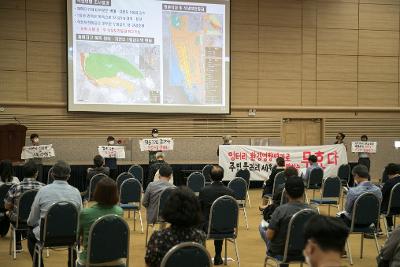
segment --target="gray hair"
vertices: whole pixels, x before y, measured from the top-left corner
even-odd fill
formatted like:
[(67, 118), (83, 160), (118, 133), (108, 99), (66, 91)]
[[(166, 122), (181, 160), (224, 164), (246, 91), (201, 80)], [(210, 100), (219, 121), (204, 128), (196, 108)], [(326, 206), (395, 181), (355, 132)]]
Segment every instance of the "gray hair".
[(165, 154), (162, 152), (157, 152), (156, 155), (156, 159), (159, 158), (165, 158)]
[(57, 180), (65, 180), (70, 177), (71, 170), (70, 166), (67, 162), (60, 160), (53, 165), (52, 169), (52, 173), (53, 177)]

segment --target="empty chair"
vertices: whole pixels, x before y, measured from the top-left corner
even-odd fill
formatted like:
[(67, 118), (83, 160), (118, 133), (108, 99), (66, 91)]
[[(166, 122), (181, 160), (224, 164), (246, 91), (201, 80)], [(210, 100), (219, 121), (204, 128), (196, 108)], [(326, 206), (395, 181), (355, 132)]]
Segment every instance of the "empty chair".
[[(236, 173), (236, 177), (240, 177), (244, 179), (246, 181), (247, 185), (247, 189), (248, 189), (249, 189), (250, 183), (250, 171), (247, 169), (241, 169)], [(251, 202), (249, 194), (247, 190), (247, 198), (249, 205), (250, 209), (251, 207)]]
[(38, 266), (41, 266), (42, 258), (42, 252), (43, 248), (66, 247), (70, 250), (69, 256), (70, 256), (69, 260), (70, 266), (74, 266), (72, 250), (76, 248), (77, 243), (79, 211), (75, 205), (69, 202), (57, 202), (50, 206), (45, 217), (41, 219), (40, 240), (35, 245), (34, 254), (38, 256)]
[(143, 168), (139, 165), (132, 165), (128, 170), (128, 172), (132, 174), (134, 178), (138, 179), (141, 184), (143, 184), (143, 176), (144, 176), (143, 172)]
[(206, 183), (210, 183), (212, 182), (211, 179), (211, 173), (212, 165), (208, 164), (203, 167), (202, 172), (203, 176), (205, 177)]
[(130, 215), (129, 211), (132, 210), (134, 219), (134, 232), (136, 229), (136, 211), (139, 215), (140, 223), (141, 227), (141, 231), (143, 234), (143, 225), (141, 211), (142, 186), (138, 180), (133, 178), (131, 178), (124, 181), (121, 186), (120, 191), (120, 207), (124, 210), (128, 210), (128, 218)]
[(30, 190), (23, 193), (22, 193), (18, 200), (17, 217), (15, 227), (12, 223), (11, 225), (11, 232), (10, 245), (9, 254), (13, 253), (13, 259), (16, 259), (16, 231), (19, 230), (28, 230), (27, 221), (28, 218), (30, 213), (32, 204), (37, 193), (37, 190)]
[(239, 208), (243, 210), (244, 216), (245, 217), (246, 229), (248, 229), (248, 222), (246, 210), (246, 205), (247, 189), (247, 185), (246, 181), (242, 178), (241, 177), (237, 177), (235, 178), (229, 182), (228, 187), (229, 188), (234, 192), (235, 199), (237, 200)]
[(161, 263), (160, 267), (175, 267), (180, 266), (201, 267), (209, 267), (213, 266), (209, 252), (205, 248), (205, 247), (200, 244), (193, 242), (185, 242), (174, 246), (167, 253), (164, 257)]
[(95, 174), (91, 179), (89, 184), (88, 197), (88, 201), (90, 201), (92, 200), (94, 191), (95, 191), (96, 185), (101, 179), (109, 177), (107, 175), (103, 174)]
[(338, 210), (339, 210), (339, 203), (341, 191), (341, 181), (339, 177), (327, 177), (323, 182), (322, 188), (321, 191), (321, 198), (317, 199), (311, 199), (309, 204), (313, 204), (317, 205), (318, 210), (319, 210), (318, 206), (323, 205), (328, 205), (328, 213), (330, 216), (330, 206), (332, 205), (336, 205)]
[(311, 198), (315, 198), (315, 190), (320, 189), (322, 184), (323, 176), (323, 169), (319, 168), (315, 168), (311, 170), (310, 175), (308, 179), (306, 188), (309, 189), (311, 189), (313, 192), (313, 197)]
[(124, 172), (119, 175), (118, 176), (116, 180), (118, 190), (120, 190), (122, 183), (127, 180), (131, 178), (137, 178), (129, 172)]
[[(374, 194), (370, 193), (364, 193), (357, 198), (354, 204), (353, 209), (350, 230), (349, 234), (353, 234), (356, 233), (361, 234), (361, 242), (360, 259), (363, 255), (363, 239), (365, 233), (369, 234), (373, 234), (375, 241), (376, 247), (379, 255), (379, 248), (377, 238), (377, 226), (379, 221), (380, 205), (380, 201)], [(349, 260), (351, 265), (353, 265), (352, 255), (351, 254), (349, 242), (349, 237), (346, 243)]]
[(343, 187), (344, 186), (349, 187), (349, 183), (351, 172), (351, 168), (349, 164), (342, 164), (338, 169), (337, 177), (338, 176), (340, 179)]
[(305, 243), (303, 232), (304, 227), (306, 223), (310, 218), (316, 214), (315, 210), (309, 209), (303, 209), (294, 214), (290, 220), (288, 227), (284, 252), (282, 260), (277, 259), (277, 258), (267, 254), (265, 259), (264, 266), (267, 266), (268, 260), (272, 260), (276, 262), (276, 266), (280, 266), (282, 264), (286, 264), (300, 262), (301, 266), (304, 261), (303, 251)]
[(236, 200), (230, 196), (221, 196), (215, 200), (210, 209), (209, 221), (207, 233), (207, 239), (216, 240), (225, 240), (225, 265), (227, 262), (227, 241), (231, 242), (235, 245), (235, 249), (237, 260), (238, 267), (240, 264), (239, 253), (238, 249), (236, 239), (238, 235), (238, 215), (239, 207)]
[(97, 219), (92, 225), (89, 232), (86, 264), (84, 265), (77, 264), (78, 267), (89, 266), (92, 264), (97, 264), (125, 259), (126, 259), (126, 263), (112, 266), (122, 267), (129, 266), (129, 244), (130, 230), (128, 225), (123, 218), (116, 215), (106, 215)]
[[(162, 226), (165, 222), (161, 215), (162, 213), (162, 211), (168, 198), (172, 192), (175, 188), (173, 187), (168, 188), (164, 189), (160, 196), (158, 204), (157, 214), (157, 218), (156, 222), (152, 223), (151, 226), (154, 230), (154, 226), (157, 224), (161, 224)], [(146, 231), (145, 244), (147, 247), (148, 237), (148, 233), (150, 224), (147, 221)]]
[(200, 191), (204, 188), (205, 184), (205, 178), (202, 173), (198, 172), (194, 172), (189, 175), (187, 182), (187, 186), (197, 195), (198, 195)]
[[(389, 216), (393, 216), (394, 218), (393, 217), (394, 223), (395, 221), (396, 215), (399, 215), (400, 213), (400, 183), (398, 183), (391, 189), (389, 201), (387, 208), (387, 209), (384, 214), (381, 214), (386, 217)], [(385, 225), (387, 237), (389, 236), (389, 231), (386, 219), (383, 220)], [(395, 227), (395, 223), (394, 224)]]

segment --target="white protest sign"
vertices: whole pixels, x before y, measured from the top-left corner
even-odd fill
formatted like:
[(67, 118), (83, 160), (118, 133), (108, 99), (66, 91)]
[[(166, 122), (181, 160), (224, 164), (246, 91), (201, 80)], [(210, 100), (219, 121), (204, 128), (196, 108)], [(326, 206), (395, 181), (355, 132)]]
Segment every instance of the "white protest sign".
[(145, 151), (166, 151), (173, 150), (174, 146), (174, 140), (171, 138), (148, 138), (150, 139), (145, 139), (139, 140), (140, 149), (142, 152)]
[(124, 159), (125, 157), (125, 147), (123, 146), (98, 146), (98, 153), (104, 158), (117, 158)]
[(353, 142), (352, 143), (352, 147), (351, 151), (356, 153), (360, 152), (365, 153), (376, 153), (377, 149), (377, 142), (363, 141), (355, 141)]
[(24, 146), (21, 153), (21, 159), (41, 158), (48, 158), (53, 157), (55, 156), (55, 152), (51, 144), (47, 145), (29, 146)]
[(249, 169), (251, 176), (251, 180), (264, 180), (268, 178), (271, 172), (272, 168), (276, 163), (276, 158), (281, 157), (285, 158), (285, 165), (294, 167), (300, 171), (309, 166), (308, 159), (310, 155), (316, 155), (318, 164), (324, 169), (324, 177), (336, 176), (339, 166), (343, 164), (347, 164), (347, 155), (345, 146), (341, 144), (337, 145), (315, 146), (295, 146), (291, 147), (287, 146), (268, 146), (222, 145), (219, 146), (219, 165), (224, 168), (224, 180), (231, 180), (236, 177), (236, 172), (241, 169)]

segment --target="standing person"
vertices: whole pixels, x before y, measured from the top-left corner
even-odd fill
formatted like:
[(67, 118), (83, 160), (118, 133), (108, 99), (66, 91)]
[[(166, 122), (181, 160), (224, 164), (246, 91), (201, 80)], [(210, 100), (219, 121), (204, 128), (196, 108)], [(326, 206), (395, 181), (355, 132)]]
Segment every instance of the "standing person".
[[(208, 185), (201, 190), (199, 194), (199, 198), (202, 210), (204, 220), (203, 224), (203, 228), (206, 233), (208, 231), (209, 217), (210, 210), (212, 205), (216, 199), (222, 196), (226, 195), (234, 197), (234, 192), (230, 189), (225, 186), (222, 182), (224, 175), (224, 170), (221, 166), (217, 165), (213, 165), (213, 166), (210, 172), (212, 183)], [(223, 263), (221, 254), (222, 250), (223, 240), (214, 240), (215, 254), (214, 261), (214, 265), (222, 265)]]
[[(161, 151), (149, 151), (149, 166), (156, 162), (156, 154), (159, 152), (163, 152)], [(159, 132), (157, 128), (153, 128), (151, 134), (153, 139), (154, 138), (158, 138), (159, 134)]]
[[(385, 167), (385, 171), (388, 175), (388, 179), (383, 186), (381, 191), (382, 191), (381, 213), (386, 214), (387, 212), (392, 188), (397, 184), (400, 183), (400, 167), (398, 164), (390, 163)], [(393, 229), (393, 216), (387, 216), (386, 219), (388, 228), (388, 232), (391, 232)], [(400, 212), (400, 210), (392, 210), (395, 212)]]
[[(105, 158), (105, 166), (109, 168), (110, 176), (111, 178), (115, 180), (117, 176), (118, 168), (117, 163), (117, 159), (115, 158)], [(115, 138), (112, 136), (108, 136), (107, 138), (107, 142), (108, 146), (114, 146), (115, 144)]]
[[(358, 164), (360, 164), (365, 166), (368, 168), (368, 172), (370, 169), (370, 157), (369, 153), (363, 152), (359, 152), (358, 155)], [(362, 135), (361, 137), (361, 141), (366, 142), (368, 141), (368, 139), (367, 135)]]
[[(231, 145), (232, 143), (232, 137), (230, 135), (226, 135), (222, 137), (223, 141), (223, 144), (221, 145)], [(219, 147), (218, 145), (217, 152), (217, 156), (219, 156)]]
[(20, 182), (18, 178), (13, 175), (13, 169), (12, 162), (9, 160), (2, 160), (0, 163), (0, 186), (3, 184), (16, 184)]
[(306, 244), (303, 252), (307, 264), (311, 267), (339, 267), (343, 266), (341, 262), (341, 256), (344, 250), (349, 233), (349, 229), (340, 219), (327, 216), (315, 215), (306, 223), (304, 230), (304, 237)]
[[(34, 161), (36, 165), (38, 170), (38, 174), (36, 179), (41, 182), (45, 183), (43, 175), (43, 159), (41, 158), (33, 158), (32, 160)], [(39, 136), (37, 133), (34, 133), (30, 135), (31, 146), (38, 146), (40, 145), (40, 141)]]
[[(4, 200), (5, 204), (5, 209), (10, 211), (9, 215), (11, 223), (15, 225), (17, 220), (18, 204), (19, 198), (21, 195), (23, 193), (30, 190), (38, 190), (45, 185), (44, 184), (36, 180), (38, 173), (38, 169), (36, 163), (32, 160), (28, 160), (23, 167), (23, 173), (24, 177), (23, 181), (18, 184), (13, 185), (8, 192)], [(16, 231), (16, 248), (17, 252), (22, 252), (21, 235), (24, 234), (25, 236), (25, 231)]]
[[(71, 171), (69, 164), (64, 161), (58, 161), (52, 168), (52, 175), (54, 178), (54, 182), (39, 189), (39, 190), (33, 202), (27, 223), (33, 229), (28, 232), (28, 245), (29, 251), (33, 260), (33, 266), (38, 266), (38, 255), (34, 256), (35, 245), (40, 240), (41, 220), (46, 217), (47, 212), (51, 206), (55, 203), (62, 201), (70, 202), (77, 207), (78, 211), (80, 211), (82, 207), (82, 202), (80, 193), (78, 189), (68, 184), (67, 180), (69, 179)], [(70, 248), (69, 250), (69, 255), (74, 252)], [(43, 266), (43, 260), (40, 265)], [(70, 257), (68, 257), (68, 261), (70, 261)], [(75, 259), (76, 254), (73, 254)]]
[(346, 135), (344, 133), (340, 132), (338, 134), (337, 132), (336, 138), (336, 142), (335, 140), (334, 144), (345, 144), (344, 141), (344, 139)]

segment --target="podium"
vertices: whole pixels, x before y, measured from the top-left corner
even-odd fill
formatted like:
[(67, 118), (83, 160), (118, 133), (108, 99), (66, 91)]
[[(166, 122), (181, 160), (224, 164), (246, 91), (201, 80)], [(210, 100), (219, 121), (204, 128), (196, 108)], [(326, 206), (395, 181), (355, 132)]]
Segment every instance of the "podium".
[(22, 148), (25, 144), (25, 142), (27, 127), (23, 125), (15, 124), (7, 124), (5, 125), (0, 125), (0, 160), (8, 159), (14, 162), (21, 161), (21, 152)]

